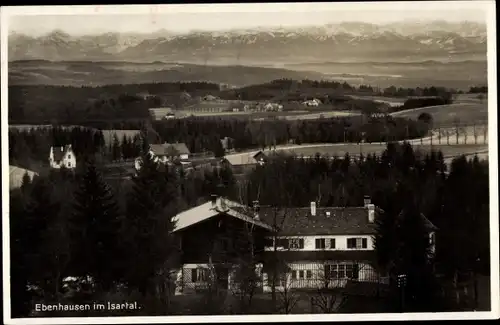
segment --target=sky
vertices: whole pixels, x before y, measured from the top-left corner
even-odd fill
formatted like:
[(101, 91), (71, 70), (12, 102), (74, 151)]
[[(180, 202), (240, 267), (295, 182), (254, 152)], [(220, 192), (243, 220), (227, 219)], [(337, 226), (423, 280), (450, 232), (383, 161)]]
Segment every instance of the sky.
[(473, 7), (453, 6), (453, 1), (437, 7), (435, 2), (420, 2), (403, 6), (393, 2), (385, 6), (379, 2), (375, 8), (373, 3), (350, 3), (350, 7), (337, 3), (324, 4), (320, 7), (317, 3), (301, 7), (279, 6), (268, 4), (258, 4), (254, 6), (236, 5), (219, 7), (214, 5), (201, 7), (193, 5), (161, 6), (141, 6), (139, 11), (136, 7), (129, 10), (130, 6), (88, 6), (81, 11), (74, 8), (63, 10), (59, 7), (57, 11), (32, 9), (8, 15), (8, 30), (36, 36), (48, 33), (56, 29), (75, 35), (91, 34), (109, 32), (133, 32), (148, 33), (163, 29), (178, 33), (183, 33), (195, 30), (205, 30), (209, 31), (263, 27), (284, 27), (320, 25), (345, 21), (365, 22), (378, 24), (386, 22), (403, 21), (424, 21), (433, 20), (486, 22), (486, 13), (477, 5)]

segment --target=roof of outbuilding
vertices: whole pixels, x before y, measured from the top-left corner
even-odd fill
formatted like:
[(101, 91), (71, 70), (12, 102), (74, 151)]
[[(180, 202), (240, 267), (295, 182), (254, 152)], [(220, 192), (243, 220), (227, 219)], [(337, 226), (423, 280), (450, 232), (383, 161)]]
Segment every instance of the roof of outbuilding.
[(152, 150), (155, 155), (160, 156), (168, 155), (169, 154), (169, 150), (173, 149), (179, 153), (180, 154), (188, 154), (191, 152), (190, 151), (185, 143), (176, 143), (168, 144), (170, 143), (166, 143), (162, 144), (152, 144), (150, 145), (150, 149)]

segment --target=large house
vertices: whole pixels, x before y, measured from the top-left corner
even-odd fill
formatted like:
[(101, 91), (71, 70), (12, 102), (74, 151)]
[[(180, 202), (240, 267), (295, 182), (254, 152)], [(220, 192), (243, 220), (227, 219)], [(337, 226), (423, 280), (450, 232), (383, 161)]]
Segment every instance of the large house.
[[(165, 143), (163, 144), (151, 144), (150, 146), (149, 153), (153, 158), (155, 162), (159, 162), (165, 164), (174, 160), (178, 159), (182, 162), (186, 162), (189, 158), (190, 154), (190, 150), (188, 148), (185, 143)], [(135, 161), (135, 168), (139, 171), (141, 164), (141, 157), (137, 157)]]
[(66, 145), (59, 147), (51, 147), (49, 157), (49, 163), (51, 168), (58, 169), (64, 168), (68, 169), (72, 169), (76, 168), (76, 157), (72, 149), (72, 145)]
[[(211, 201), (181, 213), (174, 218), (177, 222), (174, 232), (178, 237), (182, 251), (181, 266), (178, 272), (176, 287), (177, 294), (192, 292), (207, 286), (214, 270), (223, 270), (221, 275), (217, 276), (219, 284), (226, 288), (236, 288), (234, 272), (239, 256), (243, 256), (248, 246), (241, 246), (241, 241), (248, 233), (248, 229), (252, 229), (252, 250), (255, 255), (255, 271), (261, 283), (260, 289), (264, 292), (271, 291), (272, 278), (276, 279), (275, 286), (276, 290), (293, 289), (315, 289), (323, 287), (345, 287), (350, 280), (360, 283), (384, 282), (383, 274), (379, 274), (376, 267), (374, 246), (375, 220), (383, 211), (371, 203), (369, 197), (365, 198), (364, 207), (317, 207), (314, 201), (308, 208), (261, 208), (256, 201), (253, 207), (248, 207), (221, 197), (213, 196)], [(430, 243), (434, 245), (435, 226), (422, 215), (428, 229)], [(282, 266), (279, 271), (275, 268), (277, 260)]]

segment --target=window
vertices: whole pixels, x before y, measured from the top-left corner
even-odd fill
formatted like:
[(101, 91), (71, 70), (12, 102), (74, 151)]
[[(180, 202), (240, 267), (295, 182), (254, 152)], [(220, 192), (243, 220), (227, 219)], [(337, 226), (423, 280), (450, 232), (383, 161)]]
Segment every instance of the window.
[(305, 271), (301, 270), (299, 272), (299, 279), (304, 279), (304, 272)]
[(325, 265), (325, 279), (342, 279), (346, 278), (353, 279), (359, 279), (359, 264), (332, 264), (330, 265)]
[(274, 242), (273, 238), (265, 238), (264, 243), (265, 247), (274, 247)]
[(289, 247), (289, 240), (287, 239), (278, 239), (278, 243), (277, 245), (278, 247), (282, 247), (286, 249), (290, 248)]
[(70, 168), (71, 167), (71, 163), (69, 162), (67, 162), (67, 167)]
[(319, 238), (315, 240), (315, 248), (318, 249), (325, 249), (325, 239), (323, 238)]
[(297, 271), (296, 270), (292, 270), (292, 279), (296, 279), (297, 277)]
[(294, 249), (303, 249), (304, 247), (304, 239), (300, 238), (289, 239), (289, 248)]
[(334, 238), (332, 239), (330, 239), (330, 249), (335, 249), (336, 247), (336, 243)]
[(367, 238), (348, 238), (347, 241), (347, 248), (352, 249), (356, 249), (367, 248)]
[(337, 279), (338, 278), (342, 279), (346, 277), (345, 266), (346, 265), (337, 265), (338, 269), (338, 275)]
[(311, 279), (312, 277), (312, 271), (311, 270), (307, 270), (306, 273), (306, 277), (307, 279)]
[(198, 268), (194, 269), (191, 269), (191, 282), (203, 282), (207, 281), (208, 277), (208, 269), (202, 268)]

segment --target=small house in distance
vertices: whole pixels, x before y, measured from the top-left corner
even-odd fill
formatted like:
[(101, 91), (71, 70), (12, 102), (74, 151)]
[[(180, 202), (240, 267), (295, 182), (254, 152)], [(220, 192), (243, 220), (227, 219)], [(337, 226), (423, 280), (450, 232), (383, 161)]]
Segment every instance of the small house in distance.
[[(155, 162), (159, 162), (165, 164), (174, 160), (178, 160), (185, 161), (189, 159), (190, 155), (190, 151), (185, 143), (166, 143), (162, 144), (151, 144), (150, 147), (149, 153)], [(135, 163), (135, 168), (139, 171), (141, 164), (141, 157), (137, 157)]]
[(49, 163), (51, 168), (58, 169), (64, 168), (68, 169), (72, 169), (76, 168), (76, 157), (72, 149), (72, 145), (66, 145), (59, 147), (51, 147), (49, 157)]

